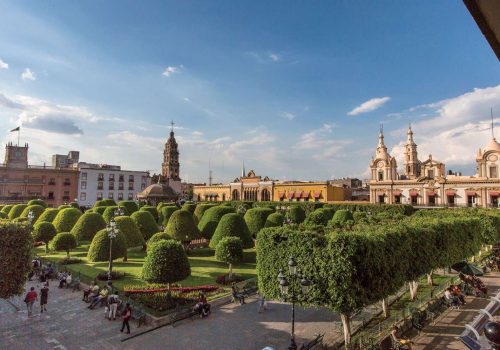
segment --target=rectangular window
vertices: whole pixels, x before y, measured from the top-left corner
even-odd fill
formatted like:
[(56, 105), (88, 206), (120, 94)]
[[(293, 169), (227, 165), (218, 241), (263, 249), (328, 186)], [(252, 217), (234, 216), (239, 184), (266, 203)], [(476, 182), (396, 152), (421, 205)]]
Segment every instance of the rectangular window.
[(411, 196), (411, 204), (413, 205), (417, 205), (417, 198), (419, 198), (415, 195), (413, 196)]
[(124, 175), (123, 174), (119, 174), (119, 181), (122, 182), (124, 181)]
[(47, 184), (51, 185), (55, 185), (56, 183), (56, 182), (55, 178), (50, 178), (49, 183)]
[(48, 194), (48, 199), (53, 200), (54, 198), (54, 192), (52, 191), (51, 190)]
[(111, 182), (110, 180), (109, 185), (109, 190), (114, 190), (114, 182)]
[(134, 190), (134, 184), (133, 183), (129, 183), (128, 190)]
[(102, 200), (103, 199), (103, 195), (102, 192), (98, 192), (97, 195), (97, 200)]
[(118, 200), (123, 200), (123, 193), (119, 192), (121, 193), (118, 193)]
[(69, 186), (70, 184), (70, 179), (69, 178), (65, 178), (64, 181), (64, 186)]
[(70, 201), (69, 192), (70, 191), (64, 191), (62, 200), (66, 202)]
[(434, 170), (428, 170), (428, 177), (429, 179), (433, 179), (434, 177)]
[(379, 195), (378, 198), (378, 202), (381, 203), (385, 203), (385, 196), (383, 195)]
[(81, 173), (82, 179), (86, 180), (87, 178), (87, 173)]
[(86, 189), (87, 183), (86, 181), (82, 181), (81, 184), (81, 189)]
[(495, 166), (491, 166), (490, 169), (490, 178), (495, 178), (499, 177), (497, 175), (497, 167)]
[(108, 195), (108, 199), (113, 199), (114, 197), (114, 193), (113, 192), (109, 192)]
[(99, 190), (103, 190), (103, 183), (101, 180), (99, 183), (98, 181), (97, 188)]
[(128, 193), (128, 200), (133, 200), (133, 193)]
[(401, 197), (402, 196), (399, 195), (395, 196), (395, 202), (396, 204), (400, 204), (401, 202)]
[(99, 173), (98, 176), (98, 181), (104, 181), (104, 174), (103, 173)]
[(118, 188), (120, 190), (124, 190), (124, 186), (123, 182), (120, 182)]
[(378, 179), (379, 181), (383, 181), (384, 177), (383, 172), (379, 172), (378, 175)]
[(455, 196), (447, 196), (447, 202), (449, 206), (453, 206), (454, 204), (455, 199), (454, 201)]
[(86, 201), (86, 194), (85, 192), (81, 192), (80, 195), (80, 201)]
[(114, 174), (109, 174), (109, 181), (114, 181)]
[(134, 182), (134, 175), (129, 175), (129, 182)]

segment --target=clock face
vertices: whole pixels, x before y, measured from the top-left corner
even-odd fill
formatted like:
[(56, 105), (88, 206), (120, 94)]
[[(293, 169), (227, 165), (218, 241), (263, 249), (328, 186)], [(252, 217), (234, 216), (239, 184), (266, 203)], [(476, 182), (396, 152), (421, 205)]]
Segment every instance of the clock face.
[(385, 163), (384, 161), (380, 161), (378, 164), (378, 166), (379, 168), (384, 167)]
[(494, 162), (498, 160), (498, 157), (495, 155), (490, 155), (488, 158), (488, 160)]

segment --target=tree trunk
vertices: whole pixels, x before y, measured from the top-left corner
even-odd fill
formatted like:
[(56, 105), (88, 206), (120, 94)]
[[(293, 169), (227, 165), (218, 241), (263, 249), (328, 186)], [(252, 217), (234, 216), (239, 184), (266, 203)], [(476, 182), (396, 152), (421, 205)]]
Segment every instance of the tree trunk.
[(46, 242), (45, 247), (45, 253), (48, 254), (48, 242)]
[(228, 274), (229, 280), (232, 280), (232, 273), (233, 275), (232, 267), (232, 263), (229, 263), (229, 276)]
[(429, 286), (433, 286), (434, 285), (433, 282), (433, 272), (431, 269), (430, 273), (427, 274), (427, 282)]
[(68, 260), (70, 256), (70, 253), (68, 249), (67, 251), (67, 256)]
[(388, 302), (388, 298), (384, 298), (383, 300), (382, 298), (382, 311), (384, 319), (390, 317), (390, 311)]
[(411, 299), (412, 301), (416, 299), (417, 295), (418, 286), (418, 282), (416, 281), (410, 281), (409, 283), (410, 289), (410, 293)]
[(351, 324), (350, 315), (341, 313), (340, 315), (343, 326), (344, 340), (345, 344), (345, 348), (346, 350), (350, 350), (351, 348)]

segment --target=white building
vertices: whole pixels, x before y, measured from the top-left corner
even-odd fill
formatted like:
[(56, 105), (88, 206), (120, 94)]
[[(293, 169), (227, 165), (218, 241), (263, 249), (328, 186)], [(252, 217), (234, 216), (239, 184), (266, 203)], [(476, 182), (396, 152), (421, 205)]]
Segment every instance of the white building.
[(136, 195), (147, 187), (150, 183), (149, 171), (135, 171), (121, 170), (121, 166), (111, 165), (92, 164), (81, 162), (77, 165), (80, 172), (78, 187), (78, 202), (80, 206), (84, 206), (91, 207), (97, 200), (106, 199), (112, 199), (117, 202), (123, 200), (136, 200)]

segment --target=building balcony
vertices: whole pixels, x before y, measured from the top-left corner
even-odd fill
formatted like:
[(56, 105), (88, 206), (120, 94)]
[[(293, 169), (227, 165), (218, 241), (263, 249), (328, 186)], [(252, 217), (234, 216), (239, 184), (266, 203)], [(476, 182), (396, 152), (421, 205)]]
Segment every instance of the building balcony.
[(97, 190), (103, 190), (103, 186), (97, 186)]
[(63, 201), (68, 202), (70, 201), (70, 197), (68, 196), (63, 196), (62, 199)]
[(69, 186), (72, 184), (69, 182), (64, 182), (63, 185), (65, 186)]

